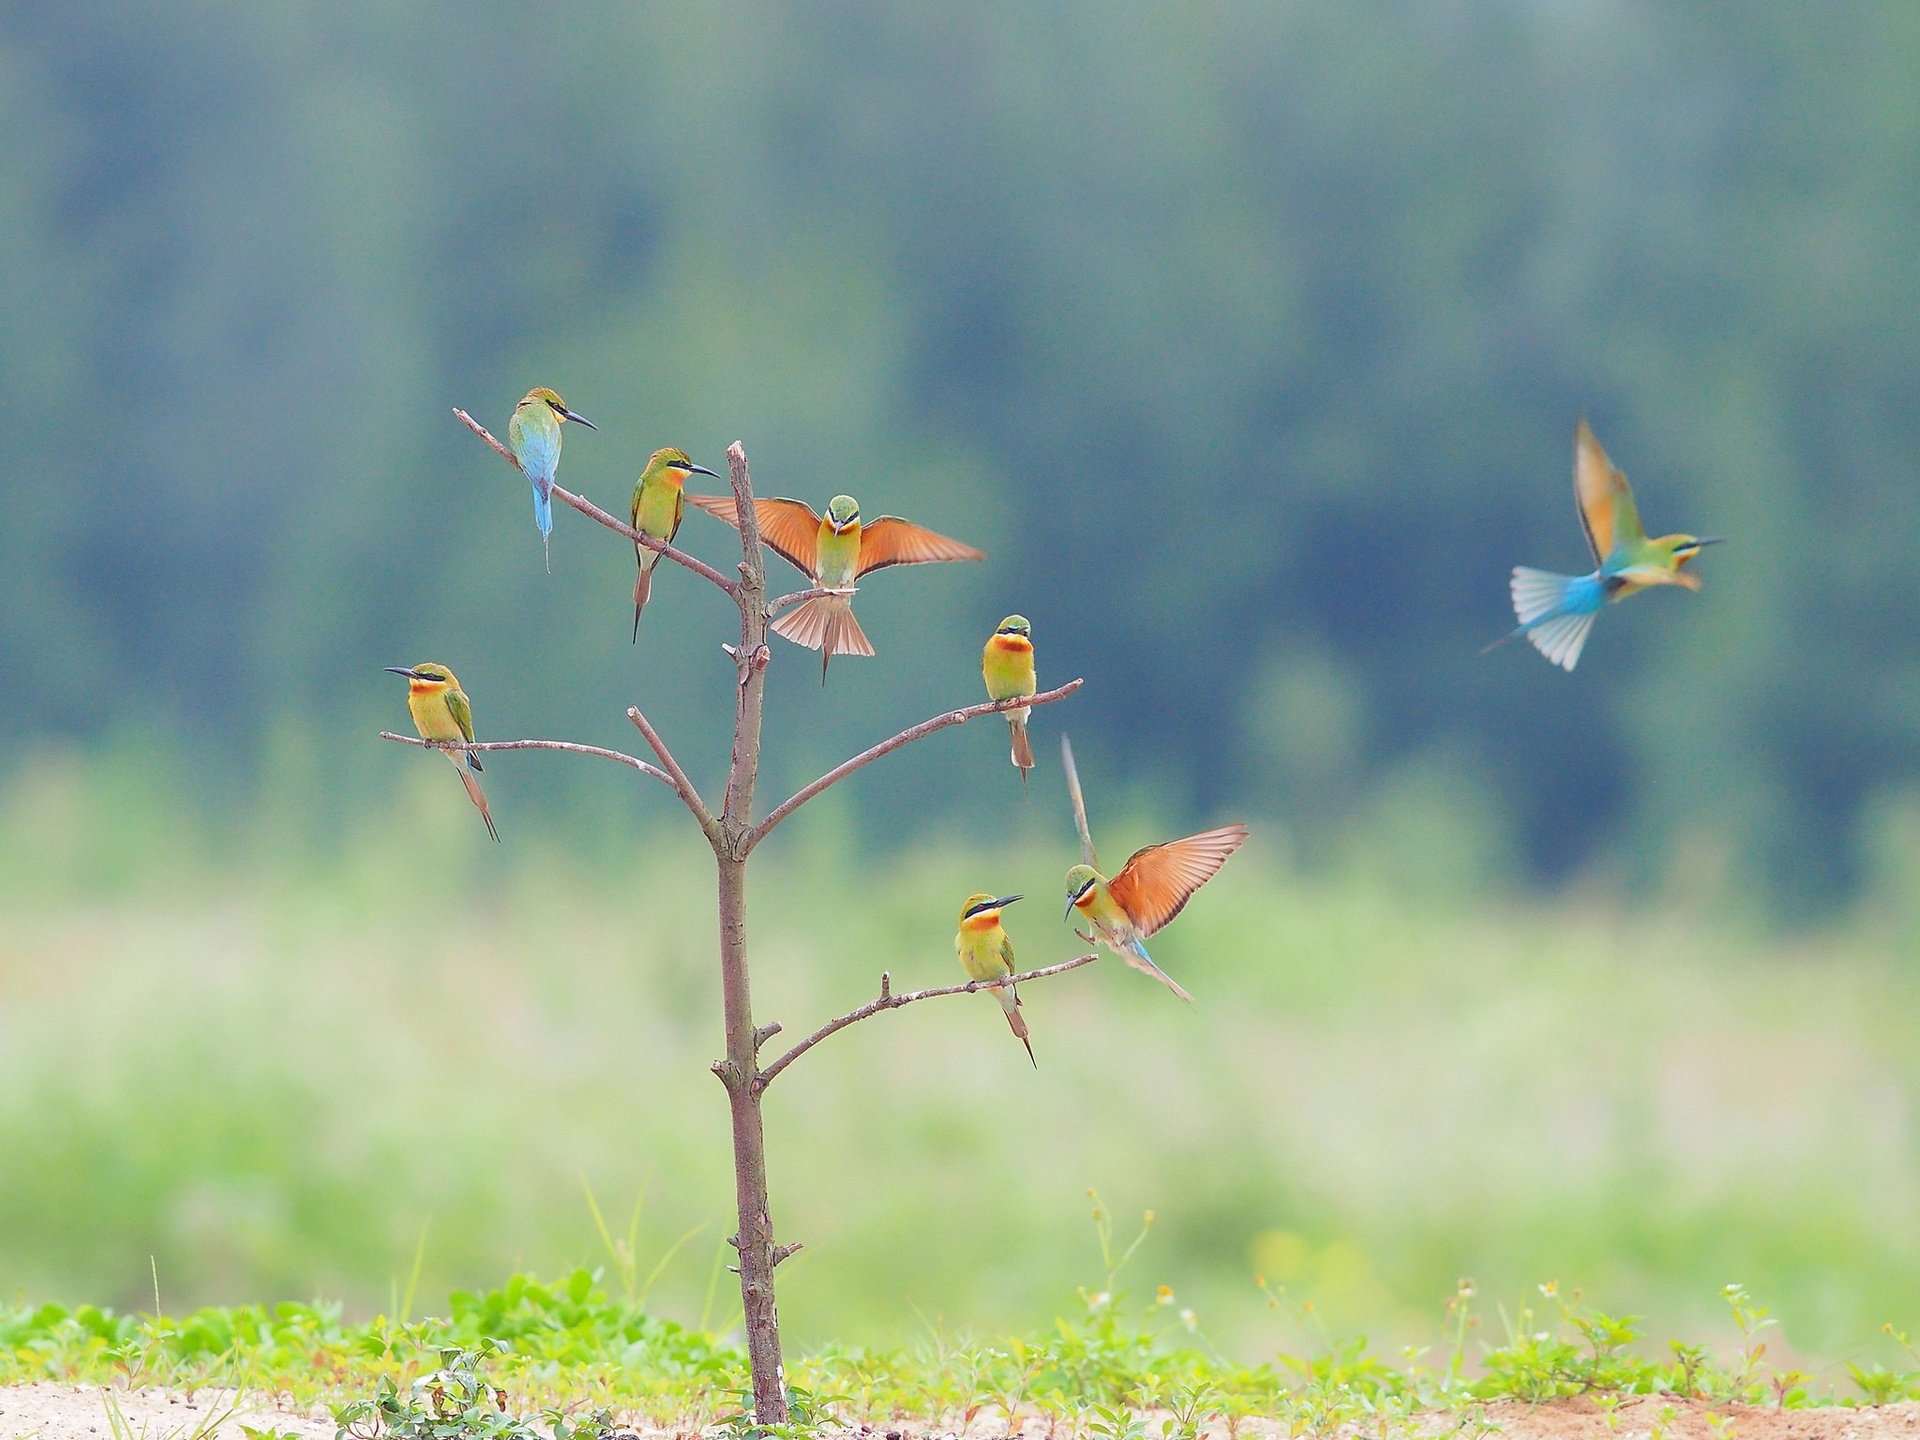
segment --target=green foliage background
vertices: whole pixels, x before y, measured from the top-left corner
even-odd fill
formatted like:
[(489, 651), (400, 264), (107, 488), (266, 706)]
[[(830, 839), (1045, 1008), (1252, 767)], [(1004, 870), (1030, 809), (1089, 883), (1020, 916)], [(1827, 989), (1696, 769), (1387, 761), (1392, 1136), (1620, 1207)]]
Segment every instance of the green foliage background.
[[(321, 1292), (375, 1304), (427, 1232), (425, 1293), (593, 1257), (580, 1179), (614, 1211), (643, 1190), (663, 1245), (725, 1196), (717, 1094), (690, 1099), (714, 1037), (704, 880), (668, 798), (561, 757), (504, 757), (488, 774), (508, 849), (489, 853), (442, 767), (370, 740), (403, 716), (388, 664), (435, 657), (461, 671), (485, 731), (632, 745), (622, 708), (642, 701), (701, 777), (724, 758), (726, 611), (687, 576), (667, 575), (629, 648), (626, 549), (562, 512), (545, 575), (523, 485), (450, 419), (458, 404), (498, 427), (529, 385), (550, 382), (603, 429), (569, 436), (562, 478), (617, 510), (646, 451), (673, 442), (710, 465), (741, 438), (762, 489), (819, 502), (839, 488), (987, 547), (989, 564), (879, 575), (860, 603), (881, 655), (818, 684), (805, 657), (779, 652), (764, 789), (778, 796), (853, 748), (977, 693), (977, 644), (1009, 608), (1035, 619), (1044, 677), (1091, 684), (1041, 725), (1044, 769), (1024, 809), (992, 736), (945, 736), (810, 809), (770, 864), (755, 925), (773, 1014), (793, 1026), (866, 997), (879, 968), (938, 982), (960, 894), (1026, 887), (1022, 956), (1066, 954), (1045, 910), (1071, 837), (1051, 774), (1052, 732), (1072, 725), (1109, 847), (1244, 814), (1260, 837), (1167, 941), (1203, 1002), (1190, 1014), (1104, 965), (1034, 997), (1038, 1081), (985, 1006), (903, 1016), (796, 1073), (773, 1101), (778, 1215), (815, 1253), (792, 1270), (788, 1315), (802, 1338), (888, 1334), (921, 1310), (990, 1323), (1043, 1316), (1082, 1277), (1080, 1188), (1160, 1213), (1165, 1272), (1235, 1344), (1265, 1343), (1256, 1268), (1346, 1324), (1410, 1334), (1467, 1272), (1514, 1293), (1552, 1276), (1684, 1324), (1732, 1279), (1778, 1302), (1795, 1342), (1833, 1355), (1914, 1294), (1914, 1044), (1916, 600), (1920, 13), (1908, 4), (882, 5), (0, 7), (0, 391), (9, 398), (0, 517), (0, 775), (9, 786), (0, 923), (0, 1288), (135, 1303), (157, 1263), (191, 1301)], [(1656, 527), (1728, 534), (1699, 596), (1655, 595), (1610, 613), (1573, 678), (1519, 648), (1476, 653), (1507, 627), (1506, 567), (1584, 562), (1568, 496), (1572, 420), (1589, 413)], [(732, 535), (694, 514), (682, 540), (725, 564)], [(706, 1258), (662, 1282), (687, 1313), (705, 1292)]]
[[(616, 506), (650, 447), (678, 442), (708, 461), (742, 437), (766, 489), (821, 501), (838, 487), (986, 545), (982, 569), (882, 577), (862, 601), (883, 656), (818, 697), (785, 668), (802, 769), (895, 719), (969, 693), (976, 635), (1014, 605), (1036, 618), (1047, 674), (1096, 677), (1074, 717), (1186, 814), (1253, 797), (1315, 829), (1411, 766), (1471, 773), (1540, 875), (1611, 858), (1657, 868), (1682, 833), (1712, 831), (1790, 907), (1857, 876), (1856, 821), (1872, 793), (1909, 775), (1920, 679), (1913, 656), (1914, 403), (1919, 20), (1892, 0), (1817, 12), (1796, 5), (660, 6), (569, 9), (250, 6), (7, 7), (0, 25), (0, 381), (12, 403), (0, 567), (0, 735), (97, 737), (130, 728), (187, 757), (197, 784), (243, 793), (279, 761), (274, 735), (325, 758), (336, 820), (391, 778), (397, 757), (361, 742), (395, 702), (376, 665), (430, 655), (456, 662), (489, 730), (612, 735), (636, 693), (704, 760), (718, 670), (703, 640), (718, 612), (692, 584), (670, 583), (638, 653), (620, 649), (623, 554), (563, 514), (553, 578), (539, 572), (517, 483), (446, 416), (459, 403), (497, 424), (529, 383), (548, 380), (606, 429), (568, 445), (567, 478)], [(1582, 562), (1567, 495), (1572, 418), (1589, 412), (1657, 525), (1731, 534), (1699, 599), (1664, 595), (1611, 614), (1578, 677), (1477, 647), (1506, 628), (1505, 568)], [(893, 784), (864, 806), (876, 836), (988, 809), (952, 767), (930, 765), (939, 788)], [(687, 542), (724, 557), (728, 537), (695, 516)]]

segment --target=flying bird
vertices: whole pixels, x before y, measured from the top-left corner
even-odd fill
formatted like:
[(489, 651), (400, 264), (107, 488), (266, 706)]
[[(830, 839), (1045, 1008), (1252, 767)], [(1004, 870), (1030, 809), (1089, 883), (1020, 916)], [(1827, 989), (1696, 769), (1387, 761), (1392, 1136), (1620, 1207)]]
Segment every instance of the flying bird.
[(1673, 534), (1651, 539), (1646, 535), (1625, 475), (1614, 467), (1584, 418), (1577, 423), (1575, 451), (1575, 490), (1579, 514), (1597, 569), (1588, 575), (1569, 576), (1527, 567), (1513, 568), (1510, 586), (1518, 627), (1493, 645), (1521, 634), (1552, 663), (1572, 672), (1602, 606), (1654, 585), (1676, 585), (1698, 591), (1701, 579), (1683, 568), (1706, 547), (1720, 542), (1720, 538)]
[(423, 739), (456, 744), (443, 751), (460, 776), (472, 802), (479, 809), (491, 837), (500, 840), (485, 796), (475, 774), (483, 769), (478, 756), (463, 746), (473, 744), (474, 734), (470, 701), (449, 667), (433, 662), (425, 662), (411, 667), (385, 667), (388, 672), (403, 676), (409, 681), (408, 706), (417, 732)]
[[(1037, 682), (1030, 621), (1015, 613), (1004, 618), (984, 647), (982, 659), (983, 677), (989, 698), (996, 701), (1036, 694)], [(1011, 763), (1018, 768), (1024, 789), (1028, 773), (1035, 765), (1027, 731), (1030, 706), (1005, 711), (1011, 730)]]
[(555, 481), (562, 443), (561, 424), (571, 420), (592, 429), (598, 429), (583, 416), (569, 409), (554, 390), (539, 386), (526, 394), (516, 407), (508, 426), (509, 444), (533, 490), (534, 520), (543, 540), (543, 550), (550, 573), (549, 539), (552, 526), (551, 493)]
[[(961, 964), (972, 980), (983, 981), (1007, 978), (1017, 972), (1013, 948), (1002, 924), (1002, 909), (1025, 897), (1015, 894), (996, 898), (985, 891), (969, 896), (963, 904), (956, 939), (956, 951)], [(1036, 1069), (1037, 1067), (1016, 988), (1009, 983), (994, 990), (1014, 1035), (1020, 1039)]]
[[(754, 500), (762, 541), (810, 578), (815, 588), (842, 592), (808, 599), (773, 620), (772, 631), (797, 644), (822, 651), (822, 681), (834, 654), (872, 656), (875, 652), (851, 611), (856, 580), (887, 566), (986, 559), (984, 552), (895, 516), (881, 516), (863, 527), (856, 499), (838, 494), (821, 516), (801, 501), (784, 498), (762, 498)], [(731, 496), (693, 496), (688, 502), (738, 528), (737, 501)]]
[[(671, 545), (682, 522), (685, 505), (684, 485), (688, 474), (703, 474), (719, 478), (708, 468), (692, 463), (683, 450), (669, 447), (654, 451), (635, 485), (630, 508), (630, 523), (634, 529)], [(633, 639), (636, 643), (641, 612), (650, 594), (653, 570), (660, 558), (660, 552), (634, 542), (638, 572), (633, 591), (634, 618)]]
[(1070, 744), (1063, 734), (1062, 758), (1081, 842), (1083, 861), (1066, 872), (1067, 903), (1062, 919), (1078, 910), (1092, 929), (1080, 934), (1090, 943), (1102, 943), (1130, 965), (1164, 983), (1179, 998), (1190, 1001), (1192, 996), (1153, 961), (1144, 941), (1171, 921), (1249, 836), (1245, 824), (1233, 824), (1136, 851), (1110, 880), (1098, 870)]

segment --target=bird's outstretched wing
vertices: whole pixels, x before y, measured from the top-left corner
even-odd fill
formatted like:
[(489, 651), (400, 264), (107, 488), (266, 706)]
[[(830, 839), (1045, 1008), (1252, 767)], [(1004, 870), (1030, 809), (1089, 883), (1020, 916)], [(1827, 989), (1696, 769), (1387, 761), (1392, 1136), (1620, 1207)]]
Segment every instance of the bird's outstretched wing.
[(1614, 467), (1583, 417), (1576, 428), (1575, 486), (1578, 511), (1596, 564), (1603, 564), (1618, 542), (1643, 540), (1645, 535), (1631, 490), (1623, 473)]
[(1246, 839), (1249, 832), (1243, 824), (1233, 824), (1160, 845), (1146, 847), (1133, 855), (1109, 883), (1110, 892), (1143, 936), (1150, 936), (1174, 918), (1198, 888), (1213, 876)]
[(1081, 847), (1082, 863), (1097, 869), (1098, 865), (1092, 840), (1083, 796), (1068, 735), (1062, 732), (1062, 763)]
[(859, 566), (856, 575), (862, 575), (887, 566), (986, 559), (985, 552), (891, 515), (879, 517), (862, 528)]
[[(763, 543), (811, 578), (817, 576), (820, 517), (801, 501), (785, 498), (756, 498), (755, 509)], [(731, 496), (687, 495), (686, 501), (738, 529), (737, 501)]]

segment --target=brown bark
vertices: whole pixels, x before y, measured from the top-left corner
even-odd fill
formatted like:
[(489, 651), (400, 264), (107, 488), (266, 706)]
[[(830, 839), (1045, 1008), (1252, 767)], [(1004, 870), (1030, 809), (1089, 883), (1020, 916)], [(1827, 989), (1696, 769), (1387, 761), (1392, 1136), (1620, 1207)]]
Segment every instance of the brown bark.
[(736, 598), (741, 620), (739, 645), (732, 651), (738, 672), (734, 737), (724, 802), (713, 839), (718, 869), (720, 951), (727, 1058), (715, 1067), (727, 1088), (733, 1132), (738, 1230), (734, 1237), (757, 1421), (762, 1424), (784, 1424), (789, 1420), (773, 1271), (781, 1257), (774, 1240), (767, 1181), (756, 1034), (752, 1011), (746, 940), (746, 837), (759, 763), (766, 668), (770, 655), (766, 641), (765, 568), (746, 457), (737, 443), (728, 450), (729, 473), (738, 508), (743, 555)]

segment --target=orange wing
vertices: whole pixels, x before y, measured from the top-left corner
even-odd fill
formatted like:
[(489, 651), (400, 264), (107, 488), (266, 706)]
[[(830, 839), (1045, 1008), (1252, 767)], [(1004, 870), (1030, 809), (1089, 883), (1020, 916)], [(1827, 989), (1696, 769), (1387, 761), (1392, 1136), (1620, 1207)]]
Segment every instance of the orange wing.
[(1604, 563), (1618, 540), (1636, 541), (1645, 537), (1631, 490), (1623, 474), (1614, 467), (1583, 417), (1577, 426), (1575, 479), (1577, 506), (1596, 564)]
[(1150, 936), (1173, 919), (1201, 885), (1214, 876), (1250, 833), (1244, 825), (1233, 824), (1160, 845), (1146, 847), (1133, 855), (1109, 883), (1110, 892), (1144, 936)]
[[(811, 578), (817, 576), (820, 517), (801, 501), (785, 498), (756, 498), (755, 507), (763, 543)], [(738, 528), (737, 506), (734, 497), (687, 495), (687, 502)]]
[(882, 516), (862, 528), (860, 558), (857, 576), (891, 565), (929, 563), (986, 559), (985, 552), (921, 527), (896, 516)]

